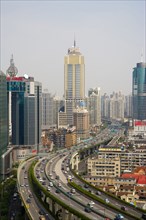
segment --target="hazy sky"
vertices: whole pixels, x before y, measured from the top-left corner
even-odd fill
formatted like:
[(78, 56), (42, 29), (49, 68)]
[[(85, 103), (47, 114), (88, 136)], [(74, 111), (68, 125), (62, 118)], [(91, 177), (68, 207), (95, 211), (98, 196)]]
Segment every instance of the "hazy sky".
[(101, 87), (101, 93), (106, 93), (110, 94), (114, 91), (121, 91), (126, 95), (131, 93), (132, 83), (132, 72), (137, 62), (141, 62), (141, 54), (143, 49), (144, 59), (145, 62), (146, 18), (146, 12), (145, 8), (146, 4), (144, 0), (98, 1), (40, 1), (12, 1), (4, 0), (0, 2), (1, 6), (1, 25), (0, 68), (4, 73), (9, 66), (11, 54), (13, 54), (15, 64), (18, 69), (20, 75), (27, 74), (34, 77), (36, 81), (42, 82), (43, 88), (47, 88), (50, 93), (56, 94), (62, 96), (64, 92), (64, 57), (67, 53), (68, 48), (73, 46), (74, 34), (75, 33), (77, 45), (85, 58), (85, 67), (86, 95), (89, 88), (97, 87)]

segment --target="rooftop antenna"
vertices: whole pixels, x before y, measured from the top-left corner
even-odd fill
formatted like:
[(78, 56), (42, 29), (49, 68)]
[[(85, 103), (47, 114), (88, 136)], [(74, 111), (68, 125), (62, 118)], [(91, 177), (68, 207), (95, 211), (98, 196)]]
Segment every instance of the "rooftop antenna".
[(141, 57), (140, 61), (141, 61), (142, 64), (143, 60), (143, 48), (142, 50)]
[(74, 48), (76, 47), (76, 43), (75, 36), (75, 32), (74, 34)]
[(11, 55), (10, 64), (14, 64), (13, 55), (14, 54)]

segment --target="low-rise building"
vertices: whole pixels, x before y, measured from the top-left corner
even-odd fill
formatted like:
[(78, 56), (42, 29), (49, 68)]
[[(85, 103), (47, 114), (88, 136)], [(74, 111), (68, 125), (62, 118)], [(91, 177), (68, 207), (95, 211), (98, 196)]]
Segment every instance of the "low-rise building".
[(99, 158), (97, 157), (95, 158), (91, 157), (93, 158), (88, 158), (87, 163), (87, 171), (88, 175), (92, 176), (111, 177), (119, 177), (120, 175), (120, 159), (119, 157), (111, 159), (112, 158)]
[(72, 147), (72, 146), (77, 144), (77, 138), (76, 131), (71, 132), (70, 130), (68, 131), (67, 132), (65, 138), (65, 147), (69, 148)]

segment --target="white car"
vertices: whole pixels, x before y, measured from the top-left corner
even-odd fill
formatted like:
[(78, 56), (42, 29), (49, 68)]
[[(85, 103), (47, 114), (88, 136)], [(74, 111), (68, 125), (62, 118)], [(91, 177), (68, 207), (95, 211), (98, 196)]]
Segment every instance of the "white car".
[(86, 205), (89, 206), (91, 208), (93, 208), (93, 204), (89, 203)]
[(50, 187), (53, 187), (53, 183), (51, 181), (49, 184)]
[(47, 190), (50, 191), (52, 189), (49, 187), (47, 187)]
[(106, 197), (105, 202), (108, 203), (109, 203), (109, 201)]
[(94, 205), (95, 203), (92, 201), (90, 201), (90, 204)]

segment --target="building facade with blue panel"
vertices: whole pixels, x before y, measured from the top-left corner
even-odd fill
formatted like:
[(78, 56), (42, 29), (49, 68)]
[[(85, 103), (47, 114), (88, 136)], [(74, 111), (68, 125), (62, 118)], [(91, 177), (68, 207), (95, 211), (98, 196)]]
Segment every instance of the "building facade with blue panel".
[(142, 63), (137, 63), (137, 66), (134, 68), (133, 73), (132, 91), (133, 99), (133, 119), (144, 120), (146, 119), (146, 63), (140, 62)]
[(10, 62), (10, 66), (7, 71), (7, 87), (9, 107), (9, 111), (11, 128), (11, 135), (12, 133), (11, 144), (14, 145), (30, 145), (36, 147), (40, 146), (41, 140), (41, 134), (42, 118), (41, 114), (42, 110), (42, 87), (41, 83), (34, 81), (34, 77), (29, 77), (25, 75), (21, 77), (17, 76), (17, 68), (14, 66), (13, 57)]

